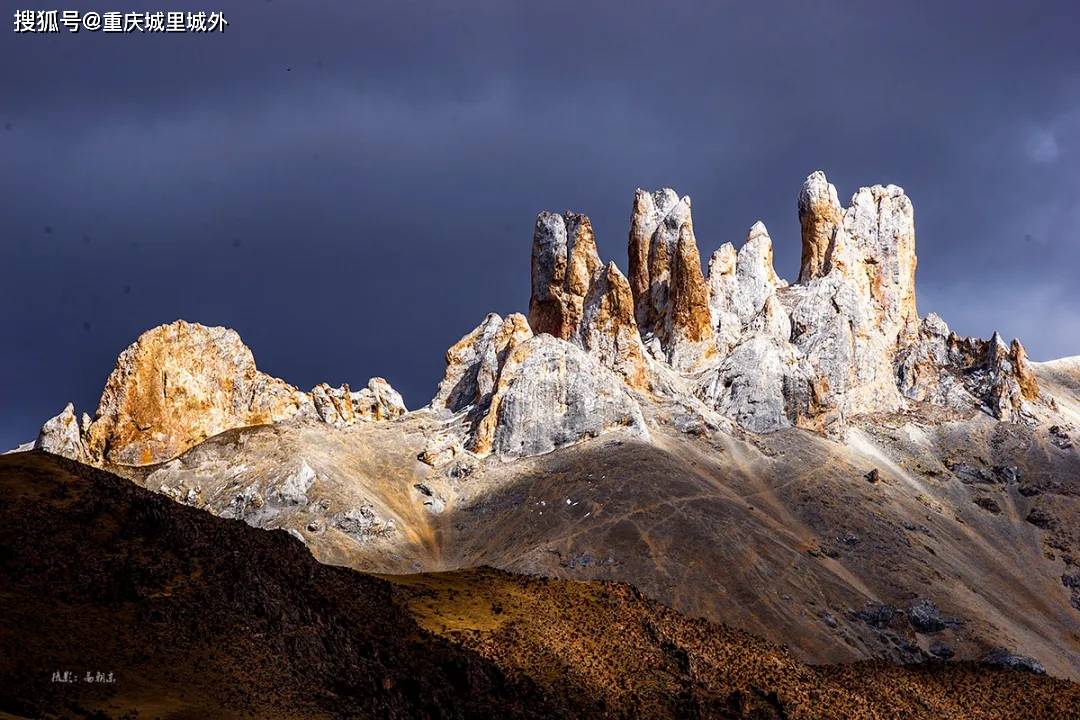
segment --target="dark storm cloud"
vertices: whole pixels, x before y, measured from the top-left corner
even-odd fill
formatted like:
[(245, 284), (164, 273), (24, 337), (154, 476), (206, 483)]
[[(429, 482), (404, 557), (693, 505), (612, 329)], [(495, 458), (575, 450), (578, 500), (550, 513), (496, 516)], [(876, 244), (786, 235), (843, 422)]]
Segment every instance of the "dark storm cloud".
[[(490, 312), (525, 310), (532, 220), (540, 209), (578, 209), (592, 215), (603, 254), (625, 267), (626, 227), (633, 188), (669, 185), (692, 196), (703, 255), (726, 241), (739, 242), (759, 217), (771, 228), (780, 274), (792, 278), (799, 260), (795, 194), (808, 171), (824, 168), (845, 202), (859, 185), (888, 181), (906, 187), (916, 206), (920, 311), (938, 311), (961, 333), (1021, 335), (1036, 359), (1080, 353), (1078, 320), (1080, 62), (1072, 3), (941, 4), (749, 3), (352, 3), (273, 0), (223, 6), (232, 24), (223, 36), (16, 36), (8, 26), (0, 57), (7, 71), (0, 80), (0, 223), (4, 262), (0, 309), (6, 337), (0, 353), (0, 446), (26, 439), (69, 399), (90, 412), (115, 356), (145, 328), (177, 318), (236, 327), (265, 370), (306, 388), (319, 381), (360, 383), (383, 374), (416, 406), (425, 403), (441, 373), (443, 350)], [(189, 9), (190, 3), (149, 6), (152, 10)]]

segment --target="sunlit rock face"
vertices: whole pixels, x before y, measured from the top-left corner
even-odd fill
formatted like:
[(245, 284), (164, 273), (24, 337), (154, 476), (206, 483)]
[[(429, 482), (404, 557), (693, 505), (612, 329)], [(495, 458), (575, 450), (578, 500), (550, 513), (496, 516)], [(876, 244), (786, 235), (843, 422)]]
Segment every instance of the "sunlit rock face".
[(230, 428), (277, 422), (314, 410), (311, 398), (290, 385), (257, 370), (253, 356), (235, 331), (179, 321), (149, 330), (121, 354), (106, 383), (96, 415), (88, 430), (86, 442), (90, 454), (118, 464), (145, 465), (167, 460), (211, 436)]
[(46, 422), (42, 427), (33, 445), (35, 449), (78, 460), (84, 460), (89, 458), (78, 421), (75, 416), (73, 403), (68, 403), (63, 411)]
[(798, 199), (798, 212), (801, 229), (802, 251), (799, 278), (799, 283), (806, 283), (827, 273), (831, 268), (827, 260), (830, 255), (835, 231), (842, 224), (843, 210), (839, 202), (835, 187), (828, 182), (823, 172), (815, 171), (805, 180)]
[(653, 355), (664, 360), (678, 371), (692, 372), (716, 359), (715, 328), (710, 315), (708, 286), (702, 273), (697, 239), (694, 232), (690, 197), (681, 197), (671, 188), (652, 192), (638, 190), (635, 195), (628, 244), (630, 284), (634, 299), (636, 320), (646, 346), (654, 348)]
[(575, 329), (574, 338), (584, 335), (584, 342), (562, 340), (546, 333), (534, 336), (521, 315), (510, 315), (505, 320), (493, 314), (450, 349), (444, 379), (430, 407), (437, 412), (464, 413), (467, 422), (434, 437), (424, 459), (434, 465), (457, 456), (463, 449), (481, 458), (488, 455), (513, 456), (541, 454), (588, 437), (593, 437), (615, 428), (624, 428), (640, 438), (649, 436), (641, 411), (632, 393), (634, 379), (645, 380), (640, 345), (622, 343), (633, 340), (619, 316), (628, 310), (625, 279), (607, 270), (598, 272), (585, 315), (584, 334)]
[(447, 351), (445, 357), (447, 365), (443, 378), (431, 403), (431, 407), (456, 413), (473, 406), (483, 405), (490, 399), (500, 367), (509, 349), (533, 336), (529, 323), (522, 314), (512, 314), (504, 319), (496, 314), (490, 313), (479, 326), (465, 335)]

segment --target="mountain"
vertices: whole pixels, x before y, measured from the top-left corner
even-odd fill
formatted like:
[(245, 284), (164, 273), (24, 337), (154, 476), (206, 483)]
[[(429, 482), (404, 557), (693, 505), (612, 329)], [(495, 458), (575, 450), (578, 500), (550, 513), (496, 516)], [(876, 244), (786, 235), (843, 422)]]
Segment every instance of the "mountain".
[(521, 577), (486, 568), (383, 578), (317, 563), (299, 541), (284, 532), (267, 532), (184, 506), (108, 473), (42, 452), (0, 456), (0, 567), (6, 580), (0, 617), (0, 713), (5, 717), (296, 717), (475, 718), (702, 717), (731, 718), (1000, 718), (1012, 716), (1019, 702), (1028, 718), (1065, 718), (1080, 705), (1080, 685), (1038, 674), (965, 663), (896, 666), (878, 663), (815, 667), (800, 664), (785, 650), (737, 630), (682, 616), (625, 585)]
[(266, 529), (285, 529), (325, 563), (390, 574), (461, 571), (482, 566), (555, 578), (625, 582), (680, 613), (730, 625), (787, 647), (800, 662), (976, 660), (1008, 653), (1031, 658), (1053, 675), (1080, 680), (1080, 456), (1073, 439), (1080, 421), (1080, 359), (1032, 363), (1020, 341), (959, 337), (940, 317), (916, 310), (914, 210), (904, 190), (891, 185), (860, 188), (845, 208), (823, 174), (815, 171), (797, 194), (803, 256), (798, 281), (788, 284), (772, 268), (772, 240), (764, 224), (754, 223), (743, 246), (720, 245), (703, 272), (690, 199), (669, 189), (634, 194), (630, 221), (627, 274), (599, 258), (590, 220), (580, 213), (540, 213), (532, 240), (529, 316), (491, 314), (447, 351), (445, 376), (429, 405), (409, 412), (387, 382), (375, 377), (361, 391), (320, 385), (307, 393), (260, 372), (236, 332), (179, 321), (150, 330), (121, 354), (93, 417), (68, 408), (43, 426), (37, 448), (104, 469), (188, 505)]

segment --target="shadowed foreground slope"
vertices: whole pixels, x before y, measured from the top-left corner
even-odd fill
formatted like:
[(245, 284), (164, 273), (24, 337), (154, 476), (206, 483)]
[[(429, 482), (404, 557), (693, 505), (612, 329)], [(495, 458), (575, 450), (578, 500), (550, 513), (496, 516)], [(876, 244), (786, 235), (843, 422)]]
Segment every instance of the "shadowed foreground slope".
[[(898, 667), (873, 664), (815, 668), (798, 663), (787, 652), (740, 631), (684, 617), (624, 585), (545, 580), (486, 570), (381, 578), (317, 563), (300, 543), (281, 532), (267, 532), (183, 506), (103, 472), (36, 452), (0, 457), (0, 574), (0, 710), (21, 717), (59, 716), (152, 717), (708, 717), (871, 718), (875, 717), (1066, 718), (1080, 706), (1080, 687), (1063, 680), (972, 665)], [(114, 673), (115, 683), (54, 683), (56, 671)]]

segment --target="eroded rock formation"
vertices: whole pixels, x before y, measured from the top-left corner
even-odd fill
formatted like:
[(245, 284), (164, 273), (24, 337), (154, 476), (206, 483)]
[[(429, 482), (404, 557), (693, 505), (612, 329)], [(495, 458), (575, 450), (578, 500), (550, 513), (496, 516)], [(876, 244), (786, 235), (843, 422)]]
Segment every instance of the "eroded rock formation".
[[(620, 426), (647, 437), (646, 405), (653, 404), (697, 408), (693, 413), (727, 417), (753, 433), (793, 426), (837, 436), (858, 416), (907, 411), (922, 402), (969, 414), (981, 410), (1001, 419), (1025, 423), (1032, 419), (1041, 394), (1021, 343), (957, 337), (937, 315), (919, 318), (915, 300), (916, 255), (913, 205), (901, 187), (879, 185), (858, 189), (845, 209), (822, 171), (808, 176), (797, 198), (802, 248), (798, 283), (789, 286), (774, 270), (772, 240), (763, 223), (754, 223), (740, 248), (725, 242), (711, 256), (707, 279), (702, 270), (689, 199), (670, 189), (636, 192), (630, 221), (628, 277), (614, 263), (602, 264), (589, 217), (579, 213), (539, 213), (533, 234), (529, 315), (491, 315), (446, 352), (447, 371), (428, 409), (453, 419), (455, 430), (436, 435), (420, 457), (434, 466), (463, 453), (531, 456)], [(70, 407), (46, 424), (36, 444), (43, 449), (96, 462), (143, 465), (171, 459), (208, 437), (231, 428), (292, 420), (319, 421), (335, 427), (394, 418), (406, 412), (400, 395), (378, 377), (360, 391), (320, 384), (308, 394), (261, 372), (234, 331), (180, 322), (152, 329), (121, 354), (94, 418), (79, 426)]]
[(175, 456), (203, 440), (229, 428), (279, 422), (311, 408), (311, 399), (292, 386), (258, 371), (251, 353), (233, 330), (178, 321), (149, 330), (121, 354), (107, 382), (97, 411), (87, 433), (86, 444), (91, 456), (119, 464), (144, 465), (160, 462)]
[(714, 331), (709, 312), (708, 289), (701, 271), (699, 254), (693, 227), (690, 197), (679, 197), (673, 189), (666, 188), (650, 193), (639, 189), (635, 196), (629, 239), (630, 284), (634, 296), (636, 321), (647, 347), (655, 347), (654, 356), (663, 357), (677, 370), (690, 371), (715, 358)]
[(628, 428), (638, 437), (647, 437), (648, 433), (640, 408), (620, 378), (578, 347), (546, 335), (538, 335), (513, 348), (500, 369), (497, 383), (486, 412), (471, 437), (470, 448), (481, 457), (493, 452), (502, 455), (536, 455), (620, 427)]
[(520, 314), (511, 314), (505, 319), (491, 312), (479, 326), (467, 334), (446, 352), (447, 369), (431, 404), (434, 408), (445, 409), (456, 413), (469, 407), (487, 405), (494, 389), (499, 370), (511, 348), (532, 337), (533, 333), (526, 318)]
[(801, 228), (802, 254), (799, 277), (799, 283), (806, 283), (825, 274), (831, 269), (829, 260), (835, 231), (842, 224), (843, 210), (839, 202), (835, 187), (829, 183), (822, 171), (815, 171), (805, 181), (798, 199), (798, 214)]
[(406, 409), (401, 395), (394, 390), (385, 379), (376, 377), (369, 380), (368, 386), (356, 392), (351, 391), (347, 383), (335, 389), (324, 383), (316, 386), (310, 393), (317, 414), (322, 421), (336, 427), (345, 427), (358, 420), (375, 421), (391, 419), (404, 414)]
[(701, 270), (701, 263), (692, 224), (688, 218), (680, 227), (671, 271), (669, 293), (669, 309), (664, 314), (664, 324), (660, 338), (668, 361), (677, 371), (693, 371), (717, 356), (714, 329), (711, 322), (708, 287)]

